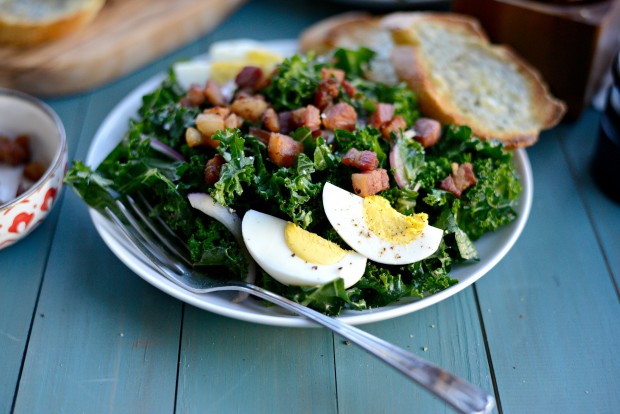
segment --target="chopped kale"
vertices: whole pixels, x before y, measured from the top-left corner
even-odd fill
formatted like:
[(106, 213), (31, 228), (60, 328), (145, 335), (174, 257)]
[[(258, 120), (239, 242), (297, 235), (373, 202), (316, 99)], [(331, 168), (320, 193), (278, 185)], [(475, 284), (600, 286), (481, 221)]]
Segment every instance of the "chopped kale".
[(310, 55), (303, 57), (298, 54), (286, 59), (278, 68), (269, 85), (263, 92), (268, 102), (271, 102), (276, 110), (290, 110), (299, 108), (312, 102), (316, 91), (321, 80), (321, 68), (324, 64), (319, 63)]
[[(294, 110), (313, 103), (323, 67), (335, 67), (345, 71), (357, 94), (352, 97), (342, 91), (333, 99), (348, 102), (357, 110), (360, 126), (353, 131), (337, 129), (330, 134), (318, 134), (304, 125), (288, 133), (304, 146), (291, 167), (276, 166), (270, 159), (267, 145), (248, 132), (248, 121), (241, 128), (218, 131), (212, 138), (220, 142), (218, 148), (190, 147), (184, 141), (185, 129), (195, 126), (195, 119), (201, 108), (180, 104), (185, 93), (171, 71), (158, 89), (144, 96), (137, 118), (130, 121), (124, 138), (94, 171), (77, 160), (66, 175), (65, 181), (87, 204), (100, 211), (114, 207), (117, 198), (139, 193), (145, 195), (152, 207), (151, 214), (161, 217), (186, 240), (195, 266), (208, 266), (221, 273), (227, 271), (240, 278), (245, 273), (246, 261), (237, 242), (220, 223), (191, 208), (186, 196), (191, 192), (207, 192), (219, 203), (235, 209), (240, 215), (252, 208), (293, 222), (342, 246), (348, 248), (330, 224), (323, 210), (321, 191), (326, 181), (351, 191), (351, 168), (340, 161), (350, 148), (375, 152), (381, 167), (390, 170), (388, 155), (395, 144), (402, 160), (401, 171), (408, 183), (400, 189), (391, 177), (391, 188), (381, 193), (402, 214), (427, 213), (431, 224), (444, 230), (444, 237), (437, 252), (423, 260), (406, 266), (388, 266), (369, 261), (361, 281), (345, 290), (342, 278), (318, 287), (284, 286), (262, 271), (257, 284), (330, 315), (338, 315), (344, 310), (362, 310), (385, 306), (400, 300), (415, 300), (441, 291), (458, 282), (450, 277), (451, 266), (462, 261), (480, 260), (473, 240), (516, 219), (515, 205), (522, 189), (509, 152), (499, 142), (478, 140), (467, 126), (445, 126), (441, 141), (431, 148), (424, 148), (411, 138), (385, 139), (379, 130), (364, 124), (379, 102), (391, 103), (410, 127), (419, 116), (415, 94), (403, 84), (389, 85), (369, 81), (361, 77), (372, 64), (373, 52), (364, 48), (355, 50), (338, 49), (332, 62), (321, 62), (313, 56), (293, 56), (285, 60), (272, 75), (269, 85), (260, 92), (278, 112)], [(451, 174), (453, 164), (472, 163), (477, 183), (463, 192), (460, 198), (439, 188), (441, 181)], [(206, 161), (220, 155), (225, 161), (214, 184), (207, 184), (204, 179)], [(184, 162), (153, 151), (151, 140), (158, 140), (184, 156)]]
[(353, 50), (341, 48), (337, 49), (334, 53), (334, 65), (335, 67), (344, 71), (349, 79), (360, 79), (368, 69), (371, 63), (372, 59), (376, 54), (374, 51), (365, 47), (362, 47), (356, 50)]

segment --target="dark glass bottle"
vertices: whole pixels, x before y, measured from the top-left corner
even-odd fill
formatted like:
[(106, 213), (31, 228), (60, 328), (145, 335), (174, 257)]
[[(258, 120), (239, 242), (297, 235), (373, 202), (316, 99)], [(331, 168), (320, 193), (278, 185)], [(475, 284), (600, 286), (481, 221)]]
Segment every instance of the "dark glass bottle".
[(591, 167), (592, 174), (595, 180), (604, 193), (614, 200), (620, 203), (620, 50), (613, 60), (611, 69), (613, 82), (608, 91), (605, 110), (601, 116), (598, 139)]

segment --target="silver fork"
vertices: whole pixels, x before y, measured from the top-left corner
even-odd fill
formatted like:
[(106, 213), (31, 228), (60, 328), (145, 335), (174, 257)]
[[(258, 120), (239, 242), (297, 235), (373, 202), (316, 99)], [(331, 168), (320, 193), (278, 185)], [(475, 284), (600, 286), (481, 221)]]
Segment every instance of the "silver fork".
[(304, 317), (333, 331), (383, 361), (443, 400), (460, 413), (488, 413), (495, 407), (494, 398), (479, 388), (423, 359), (379, 338), (337, 319), (324, 315), (305, 306), (245, 281), (216, 279), (192, 266), (186, 251), (181, 251), (177, 246), (185, 244), (160, 220), (154, 222), (131, 197), (127, 197), (127, 205), (120, 201), (116, 202), (116, 209), (105, 208), (106, 215), (121, 231), (132, 244), (149, 259), (154, 269), (174, 283), (191, 292), (199, 294), (225, 290), (242, 291), (261, 298)]

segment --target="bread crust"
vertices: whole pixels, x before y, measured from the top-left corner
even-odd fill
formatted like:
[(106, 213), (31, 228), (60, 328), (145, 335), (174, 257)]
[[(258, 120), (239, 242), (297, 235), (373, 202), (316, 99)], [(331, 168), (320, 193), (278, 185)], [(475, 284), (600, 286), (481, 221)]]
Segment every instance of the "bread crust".
[(90, 0), (85, 2), (82, 6), (53, 17), (34, 20), (29, 20), (26, 18), (18, 18), (14, 16), (0, 13), (0, 44), (19, 47), (30, 46), (52, 41), (75, 31), (84, 26), (93, 20), (105, 3), (105, 0)]
[(460, 27), (470, 35), (478, 38), (479, 41), (488, 43), (489, 39), (479, 23), (476, 19), (464, 15), (453, 13), (415, 12), (396, 12), (383, 16), (380, 23), (382, 28), (392, 32), (394, 39), (396, 43), (406, 43), (406, 39), (411, 37), (406, 35), (412, 26), (423, 20), (437, 20), (447, 22), (453, 25)]
[(333, 16), (325, 19), (311, 26), (302, 33), (299, 39), (299, 47), (301, 52), (306, 53), (312, 51), (319, 54), (323, 54), (328, 52), (338, 46), (338, 41), (354, 32), (357, 32), (365, 28), (380, 29), (380, 21), (368, 13), (353, 11)]
[[(478, 21), (472, 17), (451, 13), (421, 12), (397, 12), (378, 18), (367, 17), (335, 16), (310, 28), (312, 36), (301, 36), (304, 40), (302, 50), (316, 50), (320, 53), (325, 53), (337, 46), (340, 39), (352, 31), (366, 33), (367, 38), (359, 38), (359, 46), (373, 43), (376, 30), (382, 30), (391, 33), (393, 44), (390, 60), (399, 79), (405, 82), (417, 95), (421, 112), (446, 124), (468, 125), (476, 135), (483, 139), (497, 139), (503, 141), (508, 149), (512, 149), (530, 146), (537, 141), (540, 131), (554, 126), (560, 122), (566, 111), (566, 105), (552, 96), (539, 73), (507, 47), (502, 45), (492, 45)], [(438, 22), (467, 39), (493, 57), (514, 67), (527, 86), (530, 108), (524, 108), (532, 113), (530, 123), (534, 126), (501, 131), (465, 113), (455, 105), (450, 96), (443, 96), (432, 81), (433, 77), (425, 61), (426, 57), (423, 52), (415, 32), (416, 25), (423, 21)], [(375, 31), (367, 30), (371, 26)]]
[[(478, 137), (485, 139), (497, 139), (503, 141), (508, 149), (512, 149), (530, 146), (537, 142), (540, 131), (555, 126), (562, 118), (566, 110), (565, 105), (550, 94), (544, 81), (539, 73), (512, 51), (509, 47), (502, 45), (491, 45), (486, 35), (477, 20), (466, 16), (455, 14), (421, 13), (394, 13), (385, 17), (382, 21), (382, 26), (391, 31), (396, 44), (392, 52), (391, 60), (397, 74), (418, 96), (421, 111), (429, 116), (434, 117), (443, 123), (451, 123), (468, 125)], [(448, 99), (442, 97), (431, 80), (431, 74), (424, 63), (425, 58), (414, 37), (411, 33), (411, 27), (423, 20), (432, 20), (450, 24), (451, 30), (462, 30), (478, 42), (479, 46), (485, 48), (499, 58), (516, 66), (518, 72), (527, 83), (531, 99), (532, 115), (536, 117), (536, 128), (528, 130), (500, 132), (466, 116)]]

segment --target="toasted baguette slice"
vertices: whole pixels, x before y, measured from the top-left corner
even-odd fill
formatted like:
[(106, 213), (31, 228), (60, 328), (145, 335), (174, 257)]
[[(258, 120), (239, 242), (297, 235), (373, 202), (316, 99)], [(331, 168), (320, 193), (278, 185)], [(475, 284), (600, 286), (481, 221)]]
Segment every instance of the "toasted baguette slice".
[[(302, 50), (315, 50), (322, 52), (338, 47), (367, 46), (382, 54), (390, 53), (389, 63), (395, 75), (384, 69), (374, 72), (389, 81), (395, 76), (406, 83), (416, 92), (422, 113), (445, 124), (451, 123), (468, 125), (479, 138), (501, 140), (511, 149), (532, 145), (537, 141), (540, 131), (552, 127), (560, 121), (566, 110), (565, 105), (551, 96), (538, 73), (507, 48), (490, 44), (485, 34), (475, 19), (450, 13), (405, 12), (390, 14), (378, 19), (369, 18), (343, 19), (338, 24), (338, 16), (331, 18), (328, 25), (317, 24), (302, 35)], [(311, 31), (313, 36), (304, 36)]]
[(29, 46), (51, 41), (73, 32), (91, 21), (98, 13), (104, 4), (106, 0), (0, 0), (0, 44), (15, 46)]
[(491, 45), (477, 21), (468, 17), (451, 14), (413, 13), (396, 13), (385, 17), (382, 21), (383, 26), (392, 32), (396, 45), (392, 52), (392, 63), (399, 78), (405, 81), (418, 94), (421, 112), (442, 122), (469, 125), (480, 138), (502, 140), (509, 149), (530, 146), (536, 142), (540, 131), (552, 127), (560, 121), (566, 110), (565, 105), (550, 95), (545, 84), (538, 73), (506, 47)]

